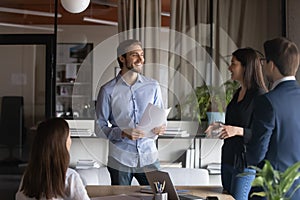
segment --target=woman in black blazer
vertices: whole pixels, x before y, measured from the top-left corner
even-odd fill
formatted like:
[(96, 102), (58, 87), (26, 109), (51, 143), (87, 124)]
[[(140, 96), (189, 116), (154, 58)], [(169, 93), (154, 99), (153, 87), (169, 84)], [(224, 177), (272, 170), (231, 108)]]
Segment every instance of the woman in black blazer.
[(264, 82), (260, 60), (261, 56), (257, 51), (251, 48), (241, 48), (232, 53), (232, 57), (231, 64), (228, 69), (231, 73), (231, 79), (239, 82), (241, 86), (234, 95), (226, 110), (225, 125), (222, 125), (219, 137), (225, 141), (222, 147), (221, 170), (222, 183), (224, 190), (231, 194), (236, 200), (244, 200), (248, 199), (248, 194), (250, 190), (252, 181), (255, 177), (251, 175), (241, 177), (236, 175), (243, 172), (247, 172), (252, 169), (246, 169), (245, 150), (245, 145), (250, 139), (252, 134), (251, 127), (253, 112), (253, 104), (255, 97), (266, 92), (266, 87)]

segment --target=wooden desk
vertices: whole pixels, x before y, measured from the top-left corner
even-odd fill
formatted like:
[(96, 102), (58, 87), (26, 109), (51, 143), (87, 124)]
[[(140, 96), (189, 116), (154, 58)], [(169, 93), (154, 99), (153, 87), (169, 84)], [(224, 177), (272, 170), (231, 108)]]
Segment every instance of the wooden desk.
[[(139, 197), (143, 197), (152, 196), (151, 194), (141, 193), (140, 190), (141, 186), (87, 186), (86, 188), (89, 196), (92, 197), (99, 197), (124, 194), (131, 196)], [(204, 197), (209, 196), (216, 196), (221, 200), (233, 200), (235, 199), (231, 196), (227, 194), (222, 194), (222, 188), (220, 187), (208, 186), (176, 186), (176, 189), (183, 190), (188, 190), (188, 194), (192, 194), (198, 196)]]

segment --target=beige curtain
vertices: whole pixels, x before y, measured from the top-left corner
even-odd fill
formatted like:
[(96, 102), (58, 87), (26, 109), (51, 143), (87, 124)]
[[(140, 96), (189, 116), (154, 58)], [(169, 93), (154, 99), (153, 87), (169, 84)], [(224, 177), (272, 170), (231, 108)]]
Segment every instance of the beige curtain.
[[(210, 43), (210, 39), (209, 10), (209, 0), (173, 0), (171, 3), (171, 17), (169, 47), (169, 86), (170, 88), (168, 102), (169, 105), (181, 105), (184, 103), (186, 95), (190, 93), (197, 85), (201, 85), (205, 82), (210, 82), (211, 79), (209, 74), (213, 64), (211, 61), (210, 56), (208, 51)], [(175, 118), (178, 117), (178, 113), (175, 108), (171, 114), (173, 114)]]
[[(281, 36), (281, 26), (282, 22), (281, 17), (281, 0), (232, 0), (222, 1), (215, 1), (214, 10), (214, 39), (215, 37), (214, 46), (217, 53), (214, 58), (214, 59), (222, 74), (227, 73), (227, 68), (228, 64), (222, 61), (222, 56), (229, 55), (237, 48), (247, 47), (251, 47), (263, 52), (263, 42), (274, 37)], [(228, 62), (232, 57), (228, 57)]]
[[(231, 53), (238, 48), (249, 46), (262, 51), (262, 45), (265, 40), (281, 35), (281, 0), (182, 0), (171, 0), (171, 18), (169, 48), (170, 53), (169, 56), (170, 76), (169, 81), (173, 90), (169, 94), (169, 105), (175, 105), (180, 103), (192, 89), (203, 84), (211, 85), (215, 86), (223, 83), (230, 78), (228, 71), (228, 67), (231, 59)], [(185, 79), (190, 84), (183, 84)], [(189, 42), (194, 39), (194, 43)], [(209, 15), (212, 14), (212, 19)]]
[(153, 78), (160, 79), (159, 73), (160, 51), (159, 47), (160, 41), (161, 14), (161, 0), (118, 0), (118, 20), (119, 40), (121, 41), (132, 38), (140, 40), (143, 44), (145, 49), (145, 61), (144, 74)]

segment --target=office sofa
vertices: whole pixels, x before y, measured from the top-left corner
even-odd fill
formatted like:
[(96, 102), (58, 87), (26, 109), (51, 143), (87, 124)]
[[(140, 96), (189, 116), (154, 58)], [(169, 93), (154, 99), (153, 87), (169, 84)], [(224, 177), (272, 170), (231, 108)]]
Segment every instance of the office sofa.
[[(204, 169), (177, 168), (171, 167), (170, 167), (168, 168), (162, 168), (161, 170), (169, 173), (171, 178), (174, 185), (209, 185), (209, 175), (208, 170)], [(80, 175), (85, 185), (109, 185), (111, 184), (109, 172), (108, 173), (107, 167), (99, 167), (101, 168), (81, 169), (77, 169), (77, 171)], [(134, 178), (132, 182), (132, 185), (139, 185), (136, 179)]]

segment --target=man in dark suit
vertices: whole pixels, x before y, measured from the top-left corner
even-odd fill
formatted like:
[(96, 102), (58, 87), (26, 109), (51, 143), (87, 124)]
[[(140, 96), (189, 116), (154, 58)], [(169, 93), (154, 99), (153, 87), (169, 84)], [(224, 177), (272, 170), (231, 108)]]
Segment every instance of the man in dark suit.
[[(275, 38), (264, 43), (264, 49), (266, 58), (261, 60), (266, 78), (273, 84), (270, 92), (258, 97), (255, 102), (254, 115), (252, 130), (253, 134), (250, 142), (247, 147), (247, 159), (248, 165), (255, 165), (261, 168), (264, 164), (263, 160), (269, 160), (274, 168), (275, 169), (281, 171), (285, 171), (287, 168), (300, 160), (300, 147), (299, 143), (300, 139), (300, 87), (295, 78), (299, 63), (299, 54), (297, 46), (292, 42), (285, 38)], [(292, 200), (300, 200), (300, 189), (292, 196)], [(256, 196), (252, 199), (261, 199)], [(300, 180), (295, 185), (300, 184)]]

